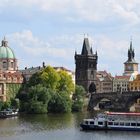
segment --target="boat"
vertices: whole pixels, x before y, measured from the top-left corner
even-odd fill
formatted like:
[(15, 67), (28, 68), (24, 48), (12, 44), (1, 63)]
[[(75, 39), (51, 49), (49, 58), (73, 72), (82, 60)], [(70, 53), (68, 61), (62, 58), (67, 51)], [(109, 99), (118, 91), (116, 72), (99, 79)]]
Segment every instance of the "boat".
[(117, 130), (134, 131), (140, 131), (140, 113), (131, 113), (115, 112), (105, 112), (104, 114), (100, 114), (95, 117), (91, 119), (84, 119), (82, 123), (80, 125), (83, 130)]
[(0, 111), (0, 118), (6, 118), (13, 117), (18, 115), (18, 109), (5, 109), (7, 110)]

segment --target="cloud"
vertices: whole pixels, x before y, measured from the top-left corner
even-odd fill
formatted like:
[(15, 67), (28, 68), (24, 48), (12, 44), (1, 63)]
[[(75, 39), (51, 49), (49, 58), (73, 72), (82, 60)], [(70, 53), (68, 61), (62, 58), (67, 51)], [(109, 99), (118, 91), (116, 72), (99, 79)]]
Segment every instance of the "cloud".
[(109, 20), (124, 20), (124, 22), (128, 22), (132, 24), (136, 24), (140, 22), (140, 18), (139, 16), (140, 10), (139, 8), (140, 4), (139, 0), (112, 0), (85, 0), (65, 0), (61, 2), (57, 0), (23, 0), (25, 1), (13, 0), (11, 4), (11, 0), (1, 0), (0, 7), (0, 12), (4, 13), (5, 10), (15, 9), (21, 13), (21, 16), (26, 16), (23, 14), (27, 14), (27, 16), (32, 15), (30, 18), (33, 16), (36, 16), (35, 12), (43, 12), (46, 14), (50, 13), (56, 16), (56, 15), (62, 17), (63, 17), (64, 20), (73, 21), (73, 22), (78, 20), (81, 21), (85, 21), (85, 20), (93, 22), (105, 22)]
[[(64, 66), (70, 69), (74, 70), (75, 65), (74, 62), (74, 51), (77, 50), (77, 53), (80, 54), (82, 49), (83, 41), (83, 35), (77, 34), (74, 35), (66, 34), (58, 36), (51, 37), (46, 40), (44, 40), (34, 35), (31, 30), (24, 30), (24, 31), (11, 34), (7, 36), (10, 43), (10, 46), (15, 46), (11, 48), (16, 51), (17, 56), (18, 56), (20, 61), (24, 61), (23, 62), (22, 66), (25, 67), (28, 63), (29, 67), (33, 65), (36, 66), (39, 64), (44, 61), (47, 61), (47, 64), (55, 66), (55, 65), (60, 66)], [(129, 45), (129, 41), (127, 40), (121, 39), (119, 40), (111, 38), (106, 35), (102, 34), (103, 35), (94, 36), (90, 36), (89, 39), (89, 43), (92, 44), (93, 52), (98, 51), (98, 70), (107, 70), (108, 72), (112, 72), (112, 74), (121, 74), (123, 71), (123, 64), (127, 59), (127, 52)]]
[(40, 56), (44, 54), (50, 55), (52, 56), (66, 58), (67, 56), (67, 51), (62, 48), (58, 48), (54, 46), (51, 45), (54, 45), (49, 43), (45, 41), (44, 41), (39, 38), (34, 36), (32, 32), (29, 30), (25, 30), (21, 32), (18, 32), (8, 35), (8, 37), (13, 44), (17, 45), (17, 47), (21, 47), (19, 48), (23, 50), (28, 54), (30, 54), (34, 56)]

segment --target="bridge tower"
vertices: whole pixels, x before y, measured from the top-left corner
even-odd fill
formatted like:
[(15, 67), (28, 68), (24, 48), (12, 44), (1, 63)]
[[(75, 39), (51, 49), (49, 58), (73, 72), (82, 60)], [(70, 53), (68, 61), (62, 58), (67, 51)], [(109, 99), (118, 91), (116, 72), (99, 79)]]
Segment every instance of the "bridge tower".
[(97, 54), (97, 50), (95, 54), (93, 53), (92, 48), (93, 47), (90, 47), (88, 38), (84, 38), (82, 50), (81, 54), (77, 54), (77, 52), (75, 52), (75, 62), (76, 68), (75, 72), (76, 78), (75, 76), (76, 84), (78, 85), (82, 85), (85, 89), (87, 93), (91, 92), (95, 92), (96, 86), (95, 87), (96, 83), (96, 78), (97, 62), (98, 57)]
[(138, 63), (136, 62), (134, 56), (135, 58), (135, 53), (133, 48), (132, 47), (132, 39), (130, 43), (130, 48), (128, 50), (128, 59), (124, 64), (124, 75), (131, 76), (132, 74), (137, 75), (138, 73)]

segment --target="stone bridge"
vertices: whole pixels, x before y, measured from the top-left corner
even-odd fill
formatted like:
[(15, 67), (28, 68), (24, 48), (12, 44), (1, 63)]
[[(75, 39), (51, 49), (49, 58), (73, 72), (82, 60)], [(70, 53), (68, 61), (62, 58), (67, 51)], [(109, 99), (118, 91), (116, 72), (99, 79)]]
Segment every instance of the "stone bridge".
[(121, 92), (123, 93), (118, 92), (104, 93), (95, 93), (91, 94), (90, 100), (89, 101), (88, 110), (94, 110), (94, 107), (103, 99), (107, 99), (111, 101), (111, 105), (113, 110), (125, 111), (129, 111), (130, 107), (135, 103), (136, 103), (137, 99), (140, 98), (140, 91), (130, 91), (128, 92)]

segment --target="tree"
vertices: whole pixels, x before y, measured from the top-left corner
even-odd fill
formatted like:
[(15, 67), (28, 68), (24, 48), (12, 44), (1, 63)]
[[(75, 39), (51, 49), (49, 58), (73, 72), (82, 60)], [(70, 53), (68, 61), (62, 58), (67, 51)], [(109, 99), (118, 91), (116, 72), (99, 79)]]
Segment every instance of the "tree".
[(53, 90), (56, 90), (57, 85), (60, 79), (60, 77), (56, 71), (55, 69), (50, 66), (47, 67), (41, 71), (40, 75), (41, 81), (42, 79), (42, 84), (46, 87)]
[(72, 111), (82, 111), (84, 103), (84, 101), (85, 93), (86, 93), (84, 88), (81, 86), (76, 85), (75, 89), (75, 93), (73, 95), (72, 100), (73, 98)]
[(19, 99), (11, 99), (11, 106), (12, 108), (19, 109), (20, 105), (19, 103)]
[(1, 101), (0, 102), (0, 112), (2, 108), (4, 103)]
[(57, 112), (61, 113), (60, 112), (64, 113), (67, 112), (71, 112), (72, 101), (71, 101), (70, 97), (67, 93), (63, 91), (64, 92), (57, 93), (53, 93), (51, 98), (48, 104), (48, 111), (50, 112), (52, 112), (57, 113), (55, 112), (59, 113)]
[(50, 93), (47, 88), (40, 84), (38, 84), (38, 85), (30, 87), (29, 90), (28, 94), (27, 101), (25, 101), (21, 103), (22, 107), (22, 110), (26, 110), (26, 112), (31, 113), (47, 113), (47, 106), (51, 96), (50, 97)]
[(23, 95), (19, 96), (21, 108), (22, 111), (25, 111), (29, 113), (46, 113), (47, 111), (52, 112), (69, 112), (71, 111), (72, 103), (72, 99), (70, 98), (70, 94), (72, 94), (74, 90), (74, 85), (72, 79), (72, 78), (67, 72), (60, 70), (61, 71), (57, 71), (53, 68), (49, 66), (47, 67), (46, 67), (39, 72), (35, 74), (30, 78), (29, 83), (27, 86), (27, 95)]
[(61, 70), (57, 73), (60, 75), (60, 79), (58, 85), (57, 89), (58, 87), (58, 91), (66, 91), (69, 95), (73, 93), (74, 89), (74, 85), (72, 79), (72, 77), (65, 71)]

